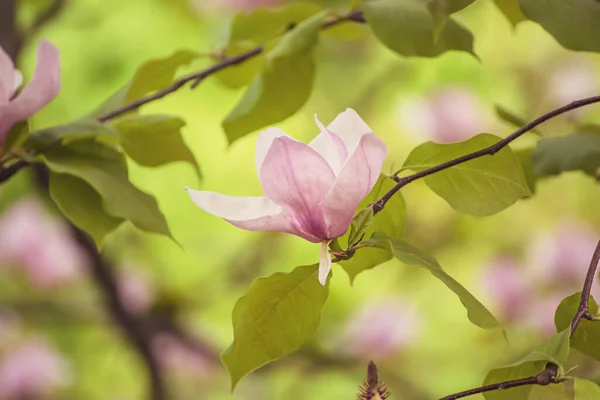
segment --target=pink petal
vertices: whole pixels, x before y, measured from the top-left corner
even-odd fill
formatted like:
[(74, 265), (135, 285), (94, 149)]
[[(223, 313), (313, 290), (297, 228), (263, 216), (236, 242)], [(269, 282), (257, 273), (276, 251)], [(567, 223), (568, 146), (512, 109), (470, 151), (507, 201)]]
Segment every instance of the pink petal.
[(278, 128), (270, 127), (260, 133), (257, 140), (255, 157), (255, 161), (257, 173), (260, 176), (261, 167), (266, 156), (271, 147), (273, 140), (279, 137), (286, 137), (292, 140), (295, 140), (289, 136), (279, 129)]
[(327, 128), (341, 138), (349, 152), (352, 152), (357, 145), (363, 135), (374, 132), (353, 109), (348, 108), (337, 116), (329, 125)]
[(238, 197), (228, 196), (213, 192), (192, 190), (186, 187), (193, 202), (200, 208), (209, 213), (222, 218), (233, 225), (240, 228), (252, 231), (270, 231), (291, 233), (313, 242), (318, 242), (319, 239), (302, 231), (295, 219), (282, 208), (266, 197)]
[(387, 147), (378, 137), (371, 133), (363, 136), (354, 151), (348, 158), (342, 168), (322, 205), (327, 227), (328, 238), (335, 238), (343, 235), (348, 228), (359, 204), (368, 194), (375, 184), (381, 172), (383, 162), (387, 154)]
[(325, 223), (322, 212), (319, 205), (325, 198), (335, 179), (333, 171), (323, 157), (308, 145), (286, 137), (279, 137), (274, 139), (270, 149), (265, 158), (260, 173), (260, 180), (264, 191), (267, 197), (279, 205), (285, 207), (292, 213), (304, 231), (322, 240), (327, 239)]
[(8, 102), (14, 91), (13, 86), (14, 65), (9, 55), (0, 47), (0, 104)]
[(328, 248), (330, 241), (329, 240), (321, 242), (320, 247), (320, 257), (318, 277), (320, 283), (324, 286), (326, 285), (327, 279), (332, 266), (332, 262), (331, 257), (329, 253)]
[(36, 68), (30, 82), (25, 88), (14, 100), (9, 103), (5, 116), (11, 119), (12, 123), (25, 120), (54, 99), (58, 94), (61, 86), (60, 75), (60, 55), (58, 49), (49, 41), (41, 40), (38, 46)]
[(329, 164), (333, 171), (337, 174), (341, 168), (341, 167), (348, 156), (348, 152), (342, 139), (337, 135), (326, 128), (320, 121), (315, 113), (315, 121), (320, 130), (320, 134), (308, 144), (319, 153)]

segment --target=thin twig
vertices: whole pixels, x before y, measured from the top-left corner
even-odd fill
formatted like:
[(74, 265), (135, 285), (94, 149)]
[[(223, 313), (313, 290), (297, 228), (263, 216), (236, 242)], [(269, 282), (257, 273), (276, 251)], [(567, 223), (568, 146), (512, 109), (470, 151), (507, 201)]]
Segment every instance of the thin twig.
[(454, 400), (486, 392), (509, 389), (522, 386), (533, 385), (546, 386), (553, 383), (560, 383), (557, 379), (558, 371), (558, 366), (552, 363), (548, 363), (545, 369), (535, 376), (531, 377), (508, 381), (489, 385), (461, 392), (444, 397), (439, 400)]
[(373, 205), (374, 215), (381, 211), (394, 194), (398, 192), (401, 188), (418, 179), (431, 175), (435, 173), (486, 155), (493, 155), (505, 147), (510, 143), (532, 129), (546, 121), (566, 112), (591, 104), (600, 102), (600, 96), (595, 96), (572, 102), (569, 104), (549, 112), (530, 122), (507, 137), (488, 147), (446, 162), (436, 166), (413, 174), (405, 177), (395, 179), (398, 183), (377, 201)]
[(589, 311), (589, 300), (596, 272), (600, 258), (600, 242), (599, 240), (594, 252), (586, 275), (578, 309), (574, 318), (571, 324), (571, 332), (570, 334), (572, 337), (576, 329), (583, 318), (593, 321), (593, 317)]

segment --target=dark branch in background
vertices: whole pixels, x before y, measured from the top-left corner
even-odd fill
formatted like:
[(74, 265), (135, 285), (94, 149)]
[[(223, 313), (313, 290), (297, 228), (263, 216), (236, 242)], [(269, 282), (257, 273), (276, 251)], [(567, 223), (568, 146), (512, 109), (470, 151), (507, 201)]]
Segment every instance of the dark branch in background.
[(403, 187), (416, 180), (431, 175), (435, 173), (486, 155), (493, 155), (524, 134), (546, 121), (566, 112), (595, 103), (600, 102), (600, 96), (595, 96), (572, 102), (569, 104), (549, 112), (530, 122), (507, 137), (495, 144), (486, 148), (463, 156), (411, 175), (401, 178), (395, 177), (396, 185), (381, 198), (372, 205), (374, 214), (376, 214), (382, 210), (391, 197)]
[(42, 12), (41, 12), (33, 22), (29, 29), (26, 33), (27, 35), (27, 39), (29, 39), (36, 35), (41, 29), (59, 15), (59, 14), (64, 8), (66, 4), (66, 0), (53, 0), (49, 7)]
[(444, 397), (439, 400), (455, 400), (473, 395), (491, 391), (502, 390), (522, 386), (533, 385), (546, 386), (552, 383), (558, 383), (557, 377), (558, 371), (558, 366), (552, 363), (548, 363), (545, 369), (535, 376), (526, 378), (503, 382), (485, 386), (461, 392)]
[(596, 272), (600, 258), (600, 240), (597, 245), (592, 258), (586, 275), (578, 309), (574, 318), (571, 324), (571, 336), (573, 335), (580, 322), (583, 318), (593, 321), (593, 317), (589, 311), (589, 300)]

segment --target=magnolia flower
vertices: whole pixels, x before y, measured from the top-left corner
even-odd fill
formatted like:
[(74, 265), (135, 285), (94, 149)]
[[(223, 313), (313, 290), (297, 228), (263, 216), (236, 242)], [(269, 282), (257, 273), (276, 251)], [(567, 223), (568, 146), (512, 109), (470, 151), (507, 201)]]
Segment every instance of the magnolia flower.
[(321, 243), (320, 252), (319, 281), (324, 286), (331, 267), (331, 260), (328, 250), (330, 241), (343, 235), (348, 229), (359, 203), (367, 196), (379, 177), (387, 151), (385, 144), (378, 138), (353, 109), (346, 109), (326, 129), (315, 115), (316, 123), (321, 132), (309, 145), (295, 140), (277, 128), (269, 128), (261, 133), (258, 139), (255, 159), (257, 172), (266, 197), (233, 197), (211, 192), (190, 190), (186, 187), (194, 203), (204, 210), (223, 219), (240, 228), (253, 231), (276, 231), (290, 233), (314, 243)]
[(531, 292), (536, 289), (531, 287), (531, 278), (520, 266), (518, 260), (504, 256), (500, 256), (489, 261), (483, 270), (482, 279), (482, 283), (486, 292), (489, 293), (503, 317), (512, 322), (520, 320), (527, 312), (526, 307), (531, 298)]
[(25, 121), (55, 98), (60, 90), (60, 76), (59, 51), (53, 44), (43, 39), (38, 45), (37, 54), (37, 64), (32, 79), (22, 92), (13, 99), (15, 93), (22, 83), (22, 74), (14, 68), (14, 64), (8, 55), (0, 47), (0, 143), (2, 143), (6, 134), (16, 122)]

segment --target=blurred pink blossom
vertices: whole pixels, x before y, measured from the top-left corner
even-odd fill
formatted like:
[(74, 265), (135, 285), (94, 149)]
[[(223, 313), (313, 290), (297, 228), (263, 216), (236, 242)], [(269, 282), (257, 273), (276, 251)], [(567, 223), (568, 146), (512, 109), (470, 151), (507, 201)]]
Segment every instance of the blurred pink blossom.
[(17, 314), (8, 309), (0, 308), (0, 350), (6, 344), (17, 338), (21, 333), (21, 322)]
[(164, 367), (182, 375), (192, 378), (198, 378), (209, 377), (213, 372), (214, 374), (212, 361), (206, 358), (201, 354), (188, 346), (176, 337), (168, 334), (160, 334), (153, 339), (152, 347), (158, 359)]
[(131, 267), (127, 267), (123, 271), (119, 273), (118, 280), (118, 290), (125, 306), (131, 313), (138, 314), (142, 313), (148, 309), (153, 303), (155, 296), (154, 288), (148, 276), (139, 269), (135, 269)]
[(485, 290), (491, 297), (502, 318), (511, 322), (517, 321), (528, 313), (528, 301), (533, 301), (536, 292), (531, 293), (532, 290), (529, 276), (520, 266), (518, 261), (509, 257), (501, 256), (490, 261), (483, 270), (482, 283)]
[(9, 207), (0, 217), (0, 266), (13, 266), (22, 268), (32, 283), (40, 288), (50, 288), (75, 279), (79, 277), (83, 268), (85, 268), (87, 260), (83, 250), (72, 240), (67, 227), (58, 219), (48, 215), (39, 201), (33, 198), (27, 198)]
[(474, 93), (462, 87), (456, 86), (441, 88), (427, 96), (417, 98), (407, 104), (401, 106), (399, 118), (401, 124), (408, 134), (440, 143), (449, 143), (463, 141), (486, 130), (486, 113)]
[(568, 61), (564, 63), (551, 74), (549, 82), (549, 94), (554, 102), (560, 105), (565, 105), (573, 101), (592, 96), (597, 94), (598, 86), (597, 69), (591, 60), (582, 58), (576, 58)]
[(56, 351), (47, 343), (39, 339), (35, 339), (21, 344), (7, 352), (0, 361), (0, 399), (23, 399), (28, 398), (45, 399), (52, 391), (69, 384), (71, 380), (71, 371), (68, 365)]
[(37, 54), (37, 64), (32, 79), (22, 92), (13, 98), (15, 93), (22, 83), (22, 74), (14, 68), (13, 60), (0, 47), (0, 143), (4, 142), (4, 137), (15, 123), (26, 120), (50, 102), (57, 96), (61, 86), (59, 52), (57, 48), (49, 41), (43, 40), (38, 43)]
[(344, 347), (339, 350), (354, 357), (367, 358), (375, 358), (379, 359), (393, 356), (415, 342), (420, 331), (420, 319), (416, 309), (409, 303), (395, 299), (383, 299), (363, 305), (350, 320), (339, 343)]

